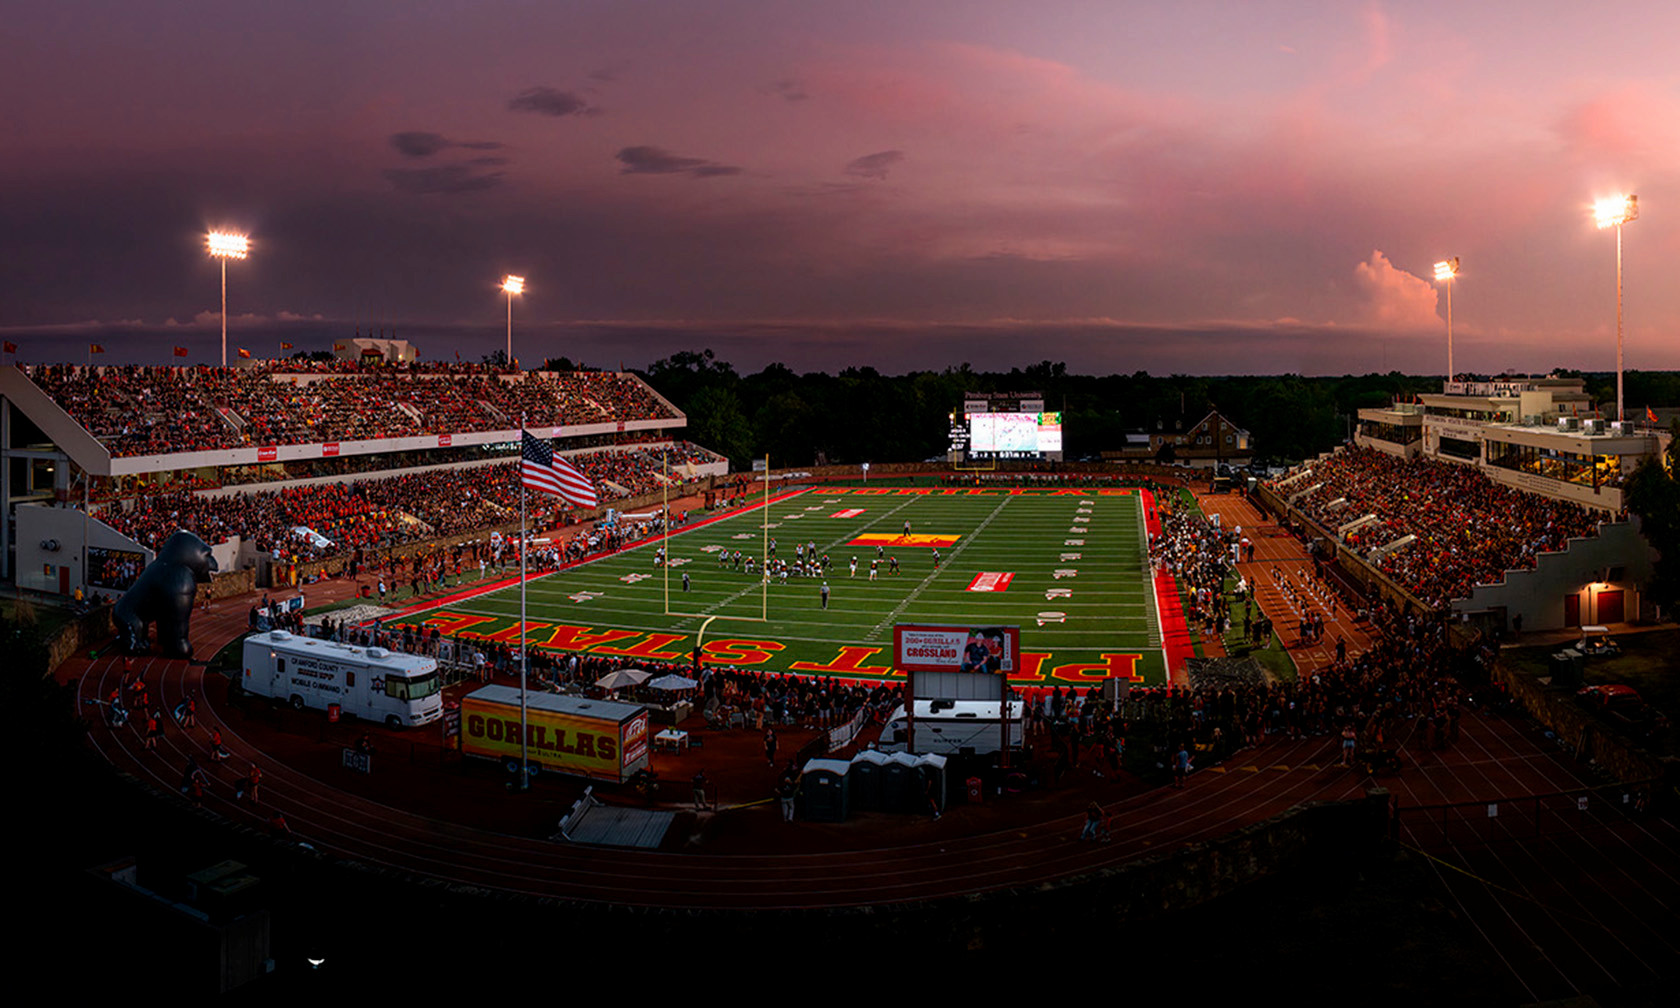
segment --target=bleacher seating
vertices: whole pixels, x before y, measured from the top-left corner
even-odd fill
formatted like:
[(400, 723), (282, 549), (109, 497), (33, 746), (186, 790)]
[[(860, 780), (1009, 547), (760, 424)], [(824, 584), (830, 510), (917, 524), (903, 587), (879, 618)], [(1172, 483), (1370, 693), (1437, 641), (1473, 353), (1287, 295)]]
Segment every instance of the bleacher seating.
[[(1409, 534), (1417, 541), (1378, 558), (1378, 566), (1424, 602), (1437, 607), (1452, 599), (1468, 597), (1475, 585), (1500, 582), (1506, 570), (1534, 568), (1539, 553), (1565, 549), (1568, 539), (1595, 535), (1599, 518), (1581, 506), (1513, 489), (1490, 480), (1473, 466), (1449, 464), (1423, 458), (1407, 460), (1369, 449), (1349, 448), (1311, 463), (1319, 485), (1293, 502), (1310, 516), (1333, 529), (1349, 514), (1375, 514), (1379, 520), (1362, 525), (1348, 534), (1347, 543), (1367, 553)], [(1331, 511), (1326, 506), (1343, 497), (1347, 503)]]
[[(518, 518), (520, 490), (518, 464), (512, 462), (311, 484), (272, 491), (211, 496), (183, 490), (141, 497), (99, 513), (100, 519), (145, 546), (155, 548), (178, 528), (190, 529), (212, 544), (237, 536), (255, 541), (259, 550), (309, 559), (346, 554), (358, 548), (376, 548), (505, 524)], [(606, 478), (627, 488), (633, 497), (659, 489), (667, 451), (661, 447), (628, 450), (585, 452), (567, 458), (600, 486)], [(555, 497), (531, 494), (527, 501), (533, 527), (557, 521), (566, 507)], [(679, 442), (669, 448), (670, 465), (714, 463), (718, 457), (699, 447)], [(318, 546), (293, 531), (301, 525), (331, 542)], [(674, 474), (673, 492), (682, 492), (681, 474)], [(601, 493), (603, 504), (612, 495)]]
[(118, 457), (273, 445), (362, 440), (508, 429), (523, 420), (532, 428), (669, 418), (676, 415), (634, 377), (597, 371), (563, 374), (507, 372), (472, 365), (377, 367), (312, 371), (289, 359), (251, 368), (30, 366), (24, 371), (48, 395)]

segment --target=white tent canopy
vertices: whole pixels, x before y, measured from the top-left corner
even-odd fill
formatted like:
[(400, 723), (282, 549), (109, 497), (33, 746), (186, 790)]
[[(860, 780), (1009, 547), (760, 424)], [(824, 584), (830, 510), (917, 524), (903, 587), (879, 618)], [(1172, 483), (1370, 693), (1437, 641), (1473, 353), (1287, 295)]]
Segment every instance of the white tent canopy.
[(636, 669), (623, 669), (608, 674), (597, 680), (595, 684), (606, 689), (613, 690), (642, 684), (650, 678), (650, 673)]

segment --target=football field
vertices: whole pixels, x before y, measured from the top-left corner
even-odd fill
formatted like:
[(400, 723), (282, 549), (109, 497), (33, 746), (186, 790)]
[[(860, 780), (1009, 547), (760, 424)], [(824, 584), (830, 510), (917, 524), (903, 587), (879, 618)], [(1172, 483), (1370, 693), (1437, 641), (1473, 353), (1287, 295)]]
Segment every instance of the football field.
[[(892, 680), (894, 624), (1021, 627), (1021, 662), (1011, 680), (1020, 685), (1085, 684), (1115, 675), (1154, 685), (1166, 681), (1160, 622), (1146, 558), (1145, 490), (1119, 489), (825, 487), (786, 493), (765, 505), (688, 526), (666, 540), (650, 539), (625, 550), (529, 580), (524, 638), (534, 647), (650, 661), (689, 662), (698, 640), (707, 662), (752, 669), (868, 680)], [(518, 636), (519, 588), (516, 583), (407, 613), (392, 622), (433, 625), (449, 636), (513, 643)], [(831, 559), (826, 574), (763, 582), (761, 558), (768, 535), (777, 558), (793, 563), (799, 544)], [(738, 568), (731, 555), (739, 550), (759, 564), (752, 574)], [(656, 548), (669, 549), (669, 564), (657, 564)], [(826, 581), (830, 596), (824, 609), (821, 587)]]

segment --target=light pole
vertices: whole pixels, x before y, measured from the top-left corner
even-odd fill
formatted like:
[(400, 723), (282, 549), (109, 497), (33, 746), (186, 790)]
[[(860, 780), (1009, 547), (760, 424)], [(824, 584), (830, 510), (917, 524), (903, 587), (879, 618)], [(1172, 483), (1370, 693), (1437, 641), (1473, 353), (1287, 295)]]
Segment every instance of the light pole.
[(1600, 229), (1615, 227), (1617, 240), (1616, 295), (1617, 323), (1616, 363), (1617, 369), (1617, 421), (1625, 420), (1623, 382), (1623, 292), (1622, 233), (1623, 225), (1637, 219), (1638, 215), (1637, 195), (1619, 195), (1596, 201), (1594, 205), (1594, 221)]
[(226, 265), (229, 258), (244, 260), (248, 254), (249, 242), (247, 236), (226, 232), (218, 232), (214, 231), (207, 234), (207, 246), (210, 256), (220, 259), (221, 269), (221, 367), (227, 368), (227, 296)]
[(511, 368), (513, 359), (511, 349), (511, 309), (513, 296), (523, 293), (525, 277), (510, 275), (505, 275), (501, 288), (507, 295), (507, 346), (505, 363)]
[(1434, 278), (1437, 283), (1446, 283), (1447, 301), (1447, 345), (1448, 359), (1447, 382), (1455, 381), (1452, 332), (1452, 314), (1451, 301), (1452, 280), (1456, 277), (1459, 267), (1459, 257), (1434, 263)]

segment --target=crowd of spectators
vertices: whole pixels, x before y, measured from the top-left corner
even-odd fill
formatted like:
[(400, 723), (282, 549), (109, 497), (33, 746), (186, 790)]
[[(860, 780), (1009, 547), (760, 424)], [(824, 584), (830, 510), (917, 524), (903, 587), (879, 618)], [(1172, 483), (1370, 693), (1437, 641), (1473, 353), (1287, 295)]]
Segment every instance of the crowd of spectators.
[(1332, 665), (1295, 681), (1237, 681), (1192, 673), (1190, 687), (1134, 688), (1121, 709), (1123, 727), (1152, 742), (1157, 762), (1183, 745), (1208, 761), (1222, 760), (1241, 749), (1262, 744), (1268, 737), (1291, 739), (1338, 736), (1350, 743), (1343, 757), (1386, 763), (1401, 746), (1412, 761), (1456, 741), (1462, 710), (1490, 697), (1473, 695), (1468, 684), (1484, 682), (1495, 651), (1488, 644), (1461, 651), (1450, 644), (1447, 617), (1380, 604), (1367, 612), (1377, 633), (1370, 648), (1355, 657), (1341, 647)]
[[(185, 528), (214, 545), (236, 536), (253, 541), (257, 549), (285, 559), (311, 560), (508, 524), (519, 519), (521, 487), (518, 462), (508, 462), (307, 485), (266, 492), (212, 495), (177, 490), (140, 498), (127, 508), (110, 507), (97, 514), (104, 522), (148, 548), (156, 549), (177, 529)], [(673, 495), (692, 491), (679, 465), (712, 461), (716, 457), (696, 446), (678, 443), (669, 447), (580, 453), (568, 459), (595, 482), (602, 501), (648, 493), (661, 487), (669, 454)], [(527, 494), (528, 523), (536, 529), (568, 524), (570, 506), (547, 494)], [(624, 488), (623, 494), (611, 492), (614, 485)]]
[(1151, 540), (1149, 552), (1152, 570), (1170, 573), (1187, 598), (1186, 617), (1191, 626), (1200, 626), (1205, 633), (1222, 633), (1229, 627), (1230, 613), (1224, 582), (1236, 570), (1232, 544), (1238, 540), (1238, 531), (1215, 525), (1199, 510), (1175, 493), (1156, 498), (1160, 532)]
[(1569, 539), (1594, 535), (1602, 516), (1581, 506), (1521, 491), (1493, 482), (1473, 466), (1443, 463), (1427, 459), (1403, 459), (1370, 449), (1350, 448), (1308, 463), (1313, 473), (1298, 482), (1317, 486), (1292, 503), (1330, 530), (1372, 514), (1376, 518), (1348, 532), (1346, 542), (1368, 553), (1408, 535), (1417, 537), (1412, 543), (1376, 557), (1377, 566), (1424, 603), (1437, 608), (1456, 598), (1467, 598), (1476, 584), (1500, 583), (1506, 570), (1534, 568), (1540, 553), (1565, 549)]
[(537, 428), (674, 417), (674, 412), (634, 376), (609, 372), (503, 372), (462, 367), (431, 369), (356, 366), (303, 374), (280, 363), (254, 368), (35, 365), (24, 369), (34, 382), (118, 457), (273, 445), (350, 441), (508, 429), (524, 424)]

